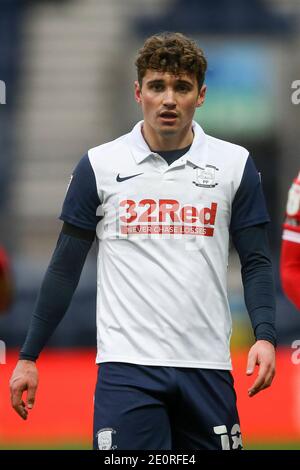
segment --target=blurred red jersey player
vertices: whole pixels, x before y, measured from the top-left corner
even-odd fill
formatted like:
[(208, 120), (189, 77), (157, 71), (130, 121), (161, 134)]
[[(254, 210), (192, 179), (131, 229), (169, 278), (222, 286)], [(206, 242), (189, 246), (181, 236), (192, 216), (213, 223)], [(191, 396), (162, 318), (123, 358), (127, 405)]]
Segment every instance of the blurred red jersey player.
[(286, 212), (286, 218), (283, 227), (283, 231), (281, 253), (281, 263), (280, 268), (282, 285), (284, 292), (290, 301), (300, 310), (300, 172), (294, 181), (289, 191)]
[(10, 306), (12, 302), (12, 283), (10, 267), (8, 256), (5, 250), (0, 245), (0, 314), (6, 312)]

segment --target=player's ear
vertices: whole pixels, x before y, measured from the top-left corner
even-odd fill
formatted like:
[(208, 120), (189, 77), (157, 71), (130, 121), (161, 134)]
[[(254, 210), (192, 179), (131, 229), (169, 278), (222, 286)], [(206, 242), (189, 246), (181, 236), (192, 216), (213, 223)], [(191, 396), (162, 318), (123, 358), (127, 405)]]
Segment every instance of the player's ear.
[(137, 103), (141, 104), (142, 100), (141, 95), (141, 88), (139, 82), (137, 80), (134, 82), (135, 92), (135, 99)]
[(206, 85), (202, 85), (198, 96), (197, 103), (196, 107), (198, 107), (202, 106), (205, 100), (206, 93), (207, 87)]

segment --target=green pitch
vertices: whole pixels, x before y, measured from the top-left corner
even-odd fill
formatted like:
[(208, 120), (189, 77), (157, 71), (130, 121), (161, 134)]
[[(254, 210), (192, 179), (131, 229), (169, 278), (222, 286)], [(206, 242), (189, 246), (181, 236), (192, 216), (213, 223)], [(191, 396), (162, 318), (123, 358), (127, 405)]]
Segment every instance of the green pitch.
[[(92, 448), (90, 442), (57, 442), (41, 444), (33, 444), (11, 443), (8, 445), (3, 445), (0, 441), (0, 450), (91, 450)], [(279, 443), (258, 442), (256, 443), (252, 442), (245, 445), (245, 450), (300, 450), (300, 442), (291, 442)]]

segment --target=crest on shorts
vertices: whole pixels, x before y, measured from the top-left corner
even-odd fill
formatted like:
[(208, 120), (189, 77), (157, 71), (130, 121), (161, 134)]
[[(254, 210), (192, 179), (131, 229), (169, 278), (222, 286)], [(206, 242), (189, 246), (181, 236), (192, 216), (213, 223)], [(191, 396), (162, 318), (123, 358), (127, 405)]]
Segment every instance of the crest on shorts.
[(116, 434), (116, 431), (111, 428), (103, 428), (98, 431), (97, 435), (98, 445), (98, 449), (101, 450), (113, 450), (117, 448), (117, 446), (113, 446), (112, 443), (113, 438), (113, 434)]
[(193, 167), (196, 171), (196, 181), (193, 181), (193, 185), (194, 184), (199, 187), (212, 188), (219, 184), (216, 181), (216, 171), (220, 170), (216, 167), (212, 165), (207, 164), (204, 168), (202, 167)]

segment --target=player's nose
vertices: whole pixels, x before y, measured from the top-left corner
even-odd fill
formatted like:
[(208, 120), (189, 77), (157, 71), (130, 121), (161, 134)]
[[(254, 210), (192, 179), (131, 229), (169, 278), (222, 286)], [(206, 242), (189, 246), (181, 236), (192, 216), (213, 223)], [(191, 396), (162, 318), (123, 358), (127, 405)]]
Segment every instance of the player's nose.
[(166, 88), (166, 89), (163, 96), (163, 103), (165, 106), (172, 107), (176, 106), (176, 102), (174, 90), (171, 88)]

